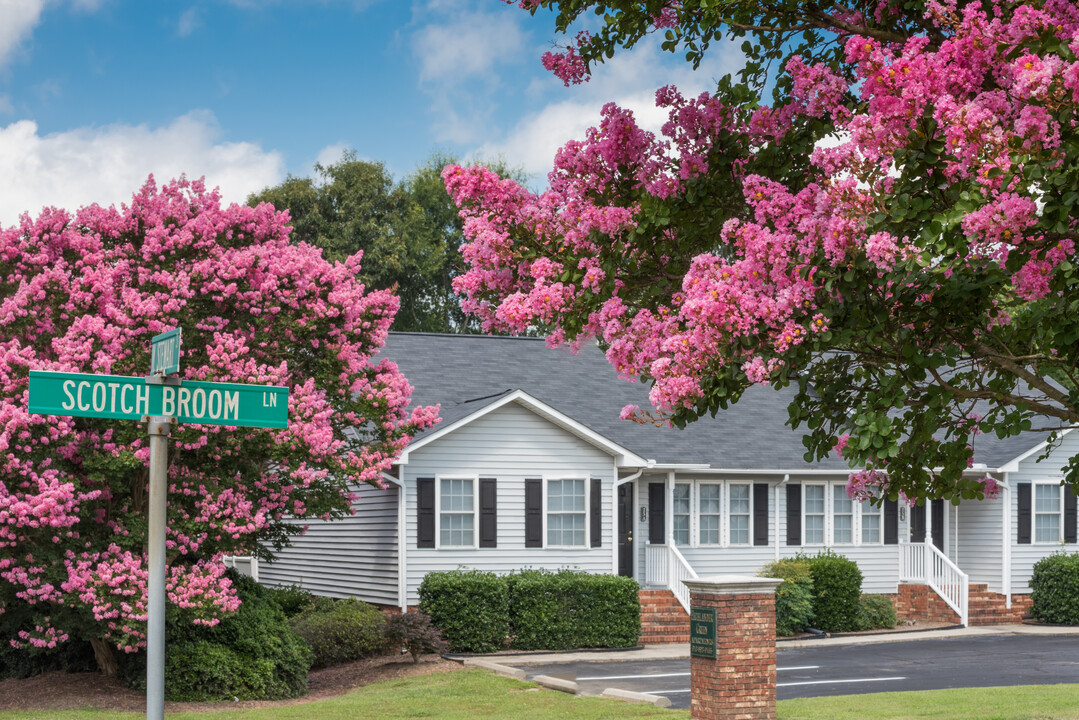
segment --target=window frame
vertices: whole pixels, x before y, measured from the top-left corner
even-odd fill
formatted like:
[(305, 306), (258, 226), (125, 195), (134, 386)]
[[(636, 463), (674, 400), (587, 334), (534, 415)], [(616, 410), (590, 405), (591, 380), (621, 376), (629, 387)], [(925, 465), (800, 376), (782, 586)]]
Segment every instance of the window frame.
[[(830, 506), (828, 489), (833, 483), (825, 482), (812, 482), (810, 483), (802, 483), (802, 505), (801, 509), (802, 531), (802, 546), (817, 547), (829, 547), (830, 536), (828, 519)], [(807, 496), (809, 487), (822, 487), (823, 503), (822, 513), (807, 513)], [(822, 517), (822, 525), (821, 542), (808, 542), (808, 530), (807, 519), (809, 515)]]
[[(753, 483), (749, 481), (732, 480), (724, 482), (725, 488), (724, 494), (725, 502), (725, 515), (727, 520), (724, 531), (725, 547), (753, 547), (754, 529)], [(747, 498), (749, 506), (748, 513), (739, 513), (739, 517), (744, 515), (748, 517), (747, 534), (747, 542), (734, 542), (731, 536), (732, 520), (733, 516), (731, 498), (731, 488), (736, 485), (747, 488)]]
[[(694, 488), (696, 484), (693, 480), (676, 482), (671, 485), (671, 515), (672, 519), (671, 538), (676, 547), (691, 547), (695, 546), (694, 519), (696, 503), (694, 501), (695, 497)], [(685, 514), (676, 512), (676, 494), (678, 486), (688, 486), (688, 510)], [(685, 544), (679, 543), (675, 536), (677, 531), (675, 520), (679, 517), (687, 517), (687, 540)]]
[[(830, 517), (830, 523), (826, 518), (826, 537), (830, 535), (831, 545), (853, 546), (859, 544), (856, 540), (860, 538), (860, 527), (855, 527), (861, 523), (856, 522), (856, 504), (853, 499), (847, 496), (850, 508), (850, 513), (836, 513), (836, 493), (841, 492), (846, 496), (846, 483), (833, 482), (828, 484), (830, 490), (829, 501), (826, 505), (826, 517)], [(846, 542), (840, 542), (835, 539), (836, 518), (841, 515), (850, 517), (850, 540)]]
[[(1064, 543), (1064, 507), (1063, 486), (1057, 481), (1046, 481), (1042, 482), (1034, 481), (1032, 485), (1031, 510), (1031, 544), (1047, 546), (1052, 545), (1059, 545)], [(1038, 505), (1037, 500), (1039, 487), (1055, 487), (1057, 491), (1057, 510), (1053, 512), (1041, 512), (1037, 510)], [(1057, 520), (1057, 537), (1053, 540), (1038, 540), (1038, 520), (1039, 516), (1055, 516)]]
[[(449, 474), (435, 474), (435, 549), (477, 549), (479, 540), (478, 534), (479, 528), (479, 504), (478, 489), (479, 475), (451, 473)], [(472, 489), (472, 514), (473, 518), (472, 529), (472, 543), (465, 545), (444, 545), (441, 538), (442, 524), (442, 480), (466, 480), (471, 481)], [(456, 515), (468, 515), (463, 511), (444, 511)]]
[[(854, 544), (865, 546), (884, 545), (884, 513), (883, 500), (881, 505), (873, 505), (872, 500), (866, 499), (854, 504), (857, 508), (857, 530), (855, 536), (858, 541)], [(877, 529), (877, 539), (866, 542), (864, 534), (865, 530), (863, 520), (866, 514), (865, 511), (866, 506), (872, 508), (874, 512), (868, 513), (878, 518)]]
[[(724, 532), (730, 521), (724, 524), (724, 517), (726, 513), (726, 490), (727, 482), (719, 480), (693, 480), (695, 502), (693, 509), (693, 523), (696, 529), (696, 535), (694, 539), (693, 547), (726, 547)], [(702, 514), (701, 510), (700, 487), (705, 485), (719, 488), (717, 499), (719, 505), (718, 512), (707, 515), (717, 517), (717, 537), (716, 542), (702, 542), (701, 537), (701, 525), (700, 521)]]
[[(586, 473), (579, 474), (551, 475), (542, 475), (542, 528), (543, 548), (586, 550), (590, 548), (591, 515), (590, 508), (590, 476)], [(584, 491), (583, 511), (567, 513), (564, 509), (557, 514), (579, 514), (584, 515), (583, 542), (579, 545), (550, 544), (548, 532), (550, 511), (549, 506), (549, 482), (554, 481), (564, 481), (567, 480), (579, 480), (583, 483)]]

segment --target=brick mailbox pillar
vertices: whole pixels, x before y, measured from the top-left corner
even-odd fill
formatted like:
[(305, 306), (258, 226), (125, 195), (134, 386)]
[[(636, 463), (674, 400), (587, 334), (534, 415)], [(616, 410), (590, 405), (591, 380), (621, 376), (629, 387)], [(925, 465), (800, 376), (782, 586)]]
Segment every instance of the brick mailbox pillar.
[(683, 581), (691, 593), (690, 643), (691, 657), (691, 719), (696, 720), (776, 720), (776, 665), (775, 590), (782, 580), (738, 575), (722, 575)]

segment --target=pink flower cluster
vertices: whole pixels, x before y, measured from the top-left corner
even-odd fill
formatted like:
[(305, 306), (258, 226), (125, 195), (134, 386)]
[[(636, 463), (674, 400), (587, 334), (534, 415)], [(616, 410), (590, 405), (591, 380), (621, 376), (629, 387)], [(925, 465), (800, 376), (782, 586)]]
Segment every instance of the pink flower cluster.
[(330, 264), (317, 248), (289, 241), (288, 215), (269, 206), (226, 206), (199, 181), (178, 180), (159, 188), (152, 179), (123, 208), (86, 207), (72, 213), (52, 208), (0, 231), (0, 598), (19, 598), (51, 618), (33, 638), (61, 641), (48, 627), (61, 627), (72, 637), (107, 637), (128, 653), (141, 647), (145, 614), (146, 470), (149, 452), (144, 429), (132, 422), (35, 415), (28, 413), (28, 371), (39, 370), (142, 376), (148, 372), (151, 336), (178, 325), (183, 328), (182, 379), (280, 385), (291, 390), (287, 430), (189, 425), (176, 426), (170, 438), (168, 553), (170, 602), (194, 621), (211, 624), (238, 605), (217, 557), (252, 552), (262, 537), (288, 535), (287, 516), (303, 516), (311, 507), (324, 517), (349, 513), (349, 486), (363, 482), (377, 484), (415, 432), (437, 423), (437, 408), (409, 408), (411, 388), (391, 361), (375, 362), (399, 304), (389, 291), (370, 292), (357, 280), (361, 256)]

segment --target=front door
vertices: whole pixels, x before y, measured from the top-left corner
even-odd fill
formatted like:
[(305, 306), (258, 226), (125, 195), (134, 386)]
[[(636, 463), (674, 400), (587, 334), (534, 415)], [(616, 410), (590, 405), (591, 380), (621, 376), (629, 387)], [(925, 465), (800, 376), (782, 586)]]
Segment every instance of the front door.
[(634, 518), (633, 483), (627, 482), (618, 487), (618, 572), (620, 576), (633, 577), (633, 538)]

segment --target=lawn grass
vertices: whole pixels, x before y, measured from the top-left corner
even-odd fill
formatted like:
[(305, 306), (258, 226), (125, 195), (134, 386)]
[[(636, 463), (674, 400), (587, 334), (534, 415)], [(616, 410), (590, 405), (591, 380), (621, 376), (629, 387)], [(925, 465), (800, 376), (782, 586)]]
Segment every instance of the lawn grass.
[[(479, 720), (509, 718), (513, 720), (546, 720), (553, 717), (574, 720), (616, 720), (638, 718), (689, 720), (689, 710), (670, 710), (600, 698), (576, 697), (558, 692), (530, 689), (535, 686), (476, 670), (454, 672), (380, 682), (328, 700), (255, 710), (227, 709), (210, 712), (166, 714), (169, 720), (351, 720), (391, 720), (411, 718), (436, 718), (440, 720)], [(1079, 685), (1051, 685), (888, 693), (791, 700), (778, 703), (778, 720), (1079, 720)], [(74, 711), (0, 711), (0, 720), (141, 720), (145, 713), (118, 714), (99, 710)]]

